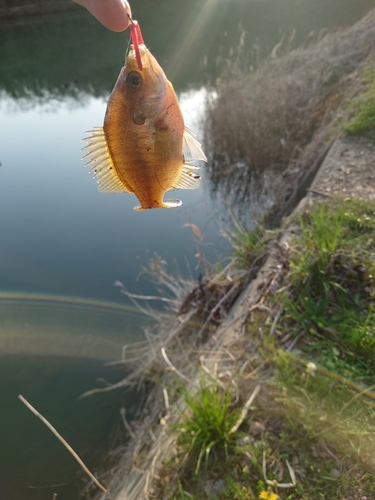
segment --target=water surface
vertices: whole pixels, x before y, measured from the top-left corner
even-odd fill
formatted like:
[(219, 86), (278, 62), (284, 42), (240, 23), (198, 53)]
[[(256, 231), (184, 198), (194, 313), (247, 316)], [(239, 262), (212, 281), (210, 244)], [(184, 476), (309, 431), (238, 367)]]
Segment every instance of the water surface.
[[(139, 395), (129, 393), (120, 398), (118, 393), (78, 399), (79, 395), (97, 385), (97, 377), (117, 382), (125, 373), (103, 365), (106, 361), (120, 357), (122, 345), (141, 338), (143, 319), (113, 284), (118, 279), (130, 290), (137, 293), (154, 293), (153, 285), (139, 272), (155, 252), (183, 272), (197, 276), (195, 248), (187, 223), (196, 223), (204, 233), (204, 250), (209, 261), (228, 254), (229, 246), (220, 236), (216, 221), (226, 216), (222, 201), (212, 199), (210, 180), (202, 169), (202, 186), (199, 190), (178, 192), (184, 204), (175, 210), (157, 210), (134, 213), (133, 208), (138, 202), (133, 195), (105, 195), (98, 192), (95, 182), (83, 167), (80, 150), (85, 130), (102, 125), (107, 99), (123, 63), (128, 34), (110, 33), (83, 11), (78, 8), (70, 13), (0, 23), (0, 367), (1, 401), (0, 492), (5, 500), (50, 499), (56, 490), (59, 500), (76, 498), (77, 465), (60, 444), (16, 398), (20, 392), (46, 416), (95, 469), (101, 455), (117, 442), (111, 433), (118, 423), (120, 406), (135, 407)], [(286, 35), (294, 34), (293, 44), (309, 43), (325, 30), (353, 23), (375, 4), (374, 0), (183, 0), (134, 0), (133, 14), (140, 22), (146, 42), (174, 84), (188, 125), (203, 138), (205, 97), (223, 68), (238, 54), (242, 69), (253, 67)], [(241, 53), (236, 51), (242, 40)]]

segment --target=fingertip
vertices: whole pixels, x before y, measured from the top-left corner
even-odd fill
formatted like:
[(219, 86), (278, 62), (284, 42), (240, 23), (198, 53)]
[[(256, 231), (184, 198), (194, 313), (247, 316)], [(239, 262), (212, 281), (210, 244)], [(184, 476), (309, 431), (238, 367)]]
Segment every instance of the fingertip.
[(131, 9), (127, 0), (72, 0), (83, 6), (102, 24), (109, 29), (116, 32), (121, 32), (127, 29), (130, 25)]

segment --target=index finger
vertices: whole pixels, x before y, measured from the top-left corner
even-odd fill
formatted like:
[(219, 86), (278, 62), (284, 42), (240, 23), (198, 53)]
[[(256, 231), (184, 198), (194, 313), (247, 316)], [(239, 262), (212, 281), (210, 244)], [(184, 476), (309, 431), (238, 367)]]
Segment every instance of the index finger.
[(129, 3), (125, 0), (72, 0), (75, 2), (83, 6), (100, 22), (109, 29), (113, 31), (120, 32), (125, 30), (129, 26), (130, 22), (129, 15), (131, 18), (131, 11)]

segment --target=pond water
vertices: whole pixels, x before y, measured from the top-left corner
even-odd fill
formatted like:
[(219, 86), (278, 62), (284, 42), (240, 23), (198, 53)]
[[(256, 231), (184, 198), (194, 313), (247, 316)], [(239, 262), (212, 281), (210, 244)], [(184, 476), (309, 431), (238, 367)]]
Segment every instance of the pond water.
[[(196, 223), (204, 234), (204, 251), (210, 261), (229, 254), (228, 244), (220, 236), (216, 221), (223, 217), (223, 203), (211, 196), (210, 181), (202, 167), (202, 185), (200, 190), (179, 192), (183, 205), (173, 210), (132, 211), (137, 202), (133, 195), (105, 195), (98, 192), (95, 183), (83, 166), (80, 150), (85, 130), (102, 125), (107, 99), (123, 62), (128, 34), (110, 33), (78, 7), (69, 13), (0, 22), (0, 396), (1, 400), (0, 461), (0, 497), (5, 500), (48, 499), (57, 491), (59, 500), (76, 498), (77, 465), (52, 434), (16, 399), (20, 392), (47, 417), (94, 469), (104, 452), (120, 440), (113, 438), (113, 430), (119, 423), (119, 409), (122, 403), (129, 409), (136, 406), (138, 394), (106, 394), (78, 400), (80, 394), (98, 385), (96, 378), (117, 382), (124, 374), (103, 364), (121, 356), (121, 345), (140, 338), (144, 320), (113, 284), (119, 279), (131, 292), (153, 293), (153, 285), (139, 273), (152, 255), (157, 252), (172, 266), (178, 265), (183, 274), (190, 268), (197, 277), (194, 241), (186, 223)], [(353, 23), (375, 4), (375, 0), (172, 0), (134, 0), (133, 15), (140, 23), (146, 43), (160, 62), (178, 94), (187, 124), (202, 138), (204, 105), (207, 93), (242, 36), (245, 40), (242, 63), (246, 66), (254, 65), (278, 43), (283, 33), (295, 33), (294, 44), (305, 43), (322, 30)]]

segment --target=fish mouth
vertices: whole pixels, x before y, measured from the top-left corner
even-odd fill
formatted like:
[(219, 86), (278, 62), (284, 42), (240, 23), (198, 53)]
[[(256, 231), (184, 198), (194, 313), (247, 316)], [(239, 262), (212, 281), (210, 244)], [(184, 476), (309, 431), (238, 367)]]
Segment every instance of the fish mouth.
[(129, 52), (126, 58), (126, 62), (128, 62), (130, 57), (131, 64), (135, 66), (136, 66), (138, 71), (142, 71), (145, 67), (149, 66), (148, 61), (145, 60), (145, 56), (149, 51), (149, 49), (143, 44), (136, 47), (132, 44), (131, 44), (129, 48)]

